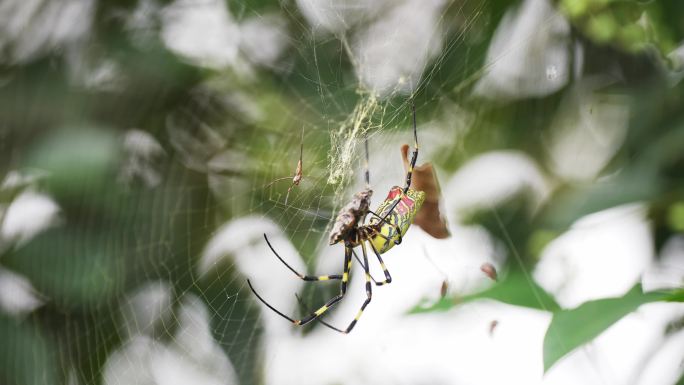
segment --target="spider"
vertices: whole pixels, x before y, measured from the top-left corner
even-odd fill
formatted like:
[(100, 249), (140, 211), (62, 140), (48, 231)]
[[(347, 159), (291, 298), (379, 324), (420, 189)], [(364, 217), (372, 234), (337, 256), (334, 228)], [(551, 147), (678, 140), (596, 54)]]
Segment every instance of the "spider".
[[(352, 331), (372, 298), (372, 280), (378, 287), (392, 282), (392, 278), (383, 261), (381, 255), (400, 243), (425, 199), (425, 193), (410, 188), (412, 173), (416, 163), (418, 154), (418, 145), (416, 123), (416, 108), (411, 100), (413, 122), (414, 147), (403, 187), (396, 186), (392, 187), (386, 199), (381, 203), (376, 211), (370, 210), (372, 192), (368, 168), (368, 140), (365, 141), (366, 158), (365, 163), (365, 177), (366, 187), (355, 195), (338, 213), (329, 235), (329, 244), (334, 245), (340, 243), (344, 244), (343, 274), (314, 276), (301, 274), (289, 265), (275, 250), (264, 233), (264, 237), (270, 249), (281, 262), (298, 277), (305, 281), (317, 281), (340, 280), (340, 292), (319, 308), (303, 318), (295, 319), (282, 313), (263, 299), (247, 279), (248, 285), (257, 298), (272, 311), (296, 325), (305, 325), (312, 321), (317, 320), (335, 331), (346, 334)], [(356, 316), (345, 329), (340, 329), (325, 322), (320, 317), (336, 304), (341, 301), (346, 293), (352, 265), (352, 254), (364, 269), (366, 281), (366, 298)], [(378, 282), (370, 275), (367, 247), (374, 253), (383, 271), (385, 279)], [(360, 261), (354, 249), (360, 246), (364, 261)], [(368, 214), (372, 216), (370, 220), (365, 222)]]
[(293, 188), (301, 183), (303, 175), (302, 172), (302, 161), (303, 153), (304, 135), (304, 131), (302, 128), (302, 133), (300, 145), (300, 156), (293, 176), (282, 177), (274, 180), (265, 186), (267, 188), (279, 181), (291, 179), (291, 184), (287, 191), (287, 192), (284, 204), (287, 205), (288, 200), (290, 193)]

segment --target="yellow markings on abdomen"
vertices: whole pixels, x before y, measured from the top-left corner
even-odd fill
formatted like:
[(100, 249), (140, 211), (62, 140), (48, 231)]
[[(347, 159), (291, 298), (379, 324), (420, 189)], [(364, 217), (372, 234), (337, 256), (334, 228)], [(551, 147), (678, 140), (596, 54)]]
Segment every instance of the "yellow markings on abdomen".
[[(371, 223), (380, 224), (379, 232), (372, 237), (371, 241), (375, 249), (381, 254), (385, 253), (395, 245), (395, 242), (399, 241), (399, 236), (398, 232), (401, 232), (402, 238), (406, 234), (416, 215), (420, 209), (425, 199), (425, 192), (409, 189), (405, 195), (394, 196), (390, 195), (379, 207), (377, 211), (381, 217), (387, 215), (387, 223), (383, 222), (376, 218), (371, 218)], [(393, 205), (397, 198), (401, 200), (388, 216), (386, 211)]]

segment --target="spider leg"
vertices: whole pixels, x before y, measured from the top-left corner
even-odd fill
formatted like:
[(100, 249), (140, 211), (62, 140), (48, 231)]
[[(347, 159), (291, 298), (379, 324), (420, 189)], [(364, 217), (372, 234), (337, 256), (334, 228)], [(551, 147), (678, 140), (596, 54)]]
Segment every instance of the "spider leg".
[[(398, 240), (394, 241), (395, 245), (396, 245), (400, 244), (403, 240), (400, 228), (396, 225), (391, 223), (384, 218), (380, 216), (374, 212), (370, 210), (368, 212), (378, 218), (383, 222), (388, 225), (394, 228), (398, 236)], [(388, 238), (383, 236), (385, 239), (389, 240)]]
[[(274, 249), (270, 243), (266, 235), (264, 234), (267, 243), (273, 252), (280, 261), (290, 270), (301, 279), (308, 281), (318, 281), (337, 280), (342, 279), (343, 275), (332, 275), (314, 276), (304, 275), (300, 273), (295, 270), (288, 264), (284, 261)], [(363, 263), (354, 250), (352, 248), (352, 252), (355, 259), (363, 266)], [(370, 278), (377, 284), (379, 283), (372, 277)]]
[(284, 260), (275, 250), (267, 238), (266, 234), (263, 235), (269, 247), (278, 259), (291, 271), (301, 279), (305, 281), (319, 281), (336, 280), (343, 279), (343, 275), (325, 275), (317, 276), (305, 275), (298, 272), (288, 264)]
[(292, 179), (294, 177), (290, 176), (286, 176), (288, 177), (284, 177), (278, 178), (263, 186), (265, 187), (262, 188), (267, 188), (274, 184), (275, 183), (284, 180), (288, 179)]
[[(341, 333), (344, 333), (344, 331), (336, 327), (325, 321), (320, 317), (316, 321), (331, 329)], [(296, 297), (300, 305), (301, 306), (308, 311), (310, 311), (308, 307), (299, 295), (295, 293), (295, 297)]]
[(349, 277), (349, 273), (352, 263), (351, 259), (352, 253), (352, 248), (345, 244), (345, 264), (340, 287), (340, 293), (328, 301), (318, 309), (300, 320), (294, 320), (293, 323), (297, 325), (304, 325), (318, 318), (342, 299), (346, 293)]
[(408, 171), (406, 175), (406, 180), (403, 192), (392, 205), (383, 219), (386, 219), (393, 211), (400, 201), (403, 196), (407, 193), (410, 187), (411, 183), (413, 170), (415, 166), (417, 160), (419, 149), (417, 137), (416, 110), (414, 101), (411, 98), (411, 104), (413, 119), (414, 146), (414, 150), (412, 153)]
[(419, 149), (417, 135), (416, 112), (415, 103), (413, 99), (411, 99), (411, 103), (413, 122), (414, 144), (414, 151), (413, 151), (408, 171), (406, 177), (406, 183), (403, 191), (405, 194), (408, 190), (411, 184), (412, 173), (416, 163)]
[(379, 262), (385, 276), (385, 280), (380, 282), (374, 281), (377, 286), (381, 286), (392, 282), (392, 278), (384, 263), (384, 262), (380, 254), (376, 249), (372, 242), (368, 242), (371, 247)]
[[(353, 249), (352, 250), (353, 255), (359, 264), (365, 268), (365, 266), (364, 264)], [(385, 283), (379, 283), (371, 274), (371, 280), (378, 286), (380, 286), (384, 284)]]
[(365, 263), (366, 287), (366, 293), (367, 297), (362, 305), (360, 309), (355, 317), (343, 332), (344, 334), (348, 334), (354, 327), (362, 315), (363, 312), (368, 305), (371, 301), (372, 297), (372, 287), (370, 278), (370, 274), (368, 266), (368, 259), (365, 244), (364, 242), (361, 242), (363, 257)]
[[(385, 281), (379, 282), (369, 273), (371, 279), (378, 287), (391, 282), (391, 277), (384, 266), (381, 259), (380, 259), (385, 275), (387, 279)], [(331, 329), (341, 333), (345, 333), (346, 332), (336, 327), (325, 321), (321, 318), (318, 318), (317, 321), (327, 327)], [(295, 294), (296, 298), (302, 308), (309, 310), (310, 309), (304, 302), (300, 296), (296, 292)], [(354, 250), (352, 248), (352, 253), (355, 258), (364, 269), (369, 271), (369, 269), (366, 269), (366, 265), (362, 262)], [(379, 256), (375, 250), (374, 251), (379, 258)]]
[(251, 290), (258, 299), (266, 306), (277, 314), (293, 323), (296, 323), (296, 320), (286, 315), (278, 310), (263, 299), (257, 292), (253, 287), (249, 279), (248, 278), (247, 282)]
[(340, 294), (339, 294), (331, 299), (324, 305), (308, 316), (299, 320), (289, 317), (264, 300), (256, 291), (249, 280), (247, 280), (250, 289), (261, 302), (277, 314), (296, 325), (304, 325), (319, 317), (343, 298), (346, 292), (349, 277), (349, 273), (352, 264), (351, 257), (351, 247), (345, 247), (344, 271), (340, 288)]
[(365, 179), (366, 187), (370, 189), (370, 182), (369, 161), (369, 150), (367, 132), (366, 133), (364, 138), (365, 154), (365, 160), (364, 164), (365, 172), (365, 176), (364, 174)]
[[(365, 244), (361, 241), (361, 245), (365, 264), (362, 263), (366, 276), (366, 293), (367, 297), (356, 316), (347, 327), (347, 328), (343, 330), (336, 327), (328, 323), (320, 318), (317, 319), (318, 322), (331, 329), (341, 333), (346, 334), (350, 333), (360, 318), (363, 312), (368, 305), (371, 301), (372, 297), (372, 293), (371, 278), (370, 273), (368, 267), (368, 259)], [(304, 305), (299, 296), (296, 296), (300, 302), (300, 304)]]
[(292, 189), (295, 185), (296, 184), (293, 184), (288, 188), (286, 196), (284, 203), (286, 206), (289, 198), (290, 193)]

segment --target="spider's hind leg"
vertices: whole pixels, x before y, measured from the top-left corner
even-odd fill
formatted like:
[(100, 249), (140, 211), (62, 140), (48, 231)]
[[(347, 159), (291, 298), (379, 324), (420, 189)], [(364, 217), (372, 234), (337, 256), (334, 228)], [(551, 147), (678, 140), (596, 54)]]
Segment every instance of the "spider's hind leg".
[(390, 284), (392, 282), (392, 278), (380, 254), (376, 249), (372, 242), (369, 242), (369, 244), (379, 262), (385, 276), (385, 280), (380, 282), (375, 282), (376, 286), (381, 286), (386, 284)]
[(355, 317), (343, 332), (344, 334), (348, 334), (354, 327), (362, 315), (365, 309), (372, 300), (372, 290), (371, 279), (367, 254), (365, 244), (363, 241), (361, 244), (365, 266), (365, 273), (366, 285), (365, 283), (367, 297), (362, 305), (360, 309)]

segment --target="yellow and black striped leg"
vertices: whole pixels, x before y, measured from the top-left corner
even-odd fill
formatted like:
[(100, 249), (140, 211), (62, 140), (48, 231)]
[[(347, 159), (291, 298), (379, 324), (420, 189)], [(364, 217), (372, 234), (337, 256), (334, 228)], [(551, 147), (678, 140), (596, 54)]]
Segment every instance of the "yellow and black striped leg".
[(417, 135), (416, 112), (415, 104), (412, 98), (411, 100), (412, 113), (413, 121), (414, 143), (414, 149), (409, 166), (409, 169), (406, 176), (406, 183), (403, 192), (406, 193), (411, 185), (412, 173), (416, 163), (419, 149), (418, 144)]
[[(365, 265), (364, 264), (353, 249), (352, 248), (352, 252), (354, 257), (361, 266), (365, 269)], [(384, 284), (385, 283), (379, 283), (371, 274), (371, 280), (378, 286), (380, 286)]]
[(371, 301), (372, 297), (372, 288), (370, 276), (369, 265), (365, 244), (363, 241), (361, 244), (363, 254), (363, 258), (365, 265), (366, 289), (366, 293), (367, 297), (356, 316), (351, 322), (343, 333), (348, 334), (354, 327), (360, 318), (363, 312), (368, 305)]
[[(403, 240), (402, 235), (400, 229), (397, 225), (391, 223), (384, 218), (380, 216), (374, 212), (370, 210), (369, 209), (369, 213), (380, 219), (380, 221), (381, 221), (393, 228), (398, 236), (398, 239), (394, 241), (395, 245), (399, 245)], [(389, 238), (382, 236), (386, 239), (389, 240)], [(398, 198), (400, 199), (403, 197), (401, 196)], [(379, 234), (377, 234), (381, 236), (383, 235)]]
[(392, 282), (392, 278), (384, 263), (384, 262), (380, 254), (376, 249), (372, 242), (368, 242), (371, 247), (379, 262), (385, 276), (385, 280), (380, 282), (376, 281), (375, 282), (376, 286), (380, 286), (391, 283)]
[[(371, 275), (368, 266), (368, 259), (366, 250), (365, 246), (363, 242), (361, 242), (362, 252), (363, 250), (364, 264), (363, 262), (366, 279), (366, 291), (367, 297), (353, 321), (351, 322), (345, 330), (340, 329), (326, 322), (319, 318), (318, 322), (331, 329), (344, 334), (348, 334), (354, 327), (360, 318), (363, 312), (370, 302), (371, 302), (372, 296)], [(301, 299), (298, 298), (301, 304)]]
[(305, 275), (298, 272), (288, 264), (284, 260), (275, 250), (267, 238), (266, 234), (263, 235), (269, 247), (278, 259), (291, 271), (301, 279), (305, 281), (320, 281), (335, 280), (339, 280), (343, 278), (343, 276), (338, 274), (336, 275), (327, 275), (315, 276)]
[[(411, 102), (413, 121), (414, 145), (414, 150), (412, 153), (408, 171), (406, 177), (405, 185), (403, 189), (403, 194), (407, 193), (411, 185), (412, 178), (412, 174), (416, 164), (419, 150), (417, 135), (416, 112), (415, 104), (412, 98)], [(390, 213), (392, 213), (395, 208), (401, 200), (401, 195), (388, 210), (386, 215), (381, 219), (386, 220)]]
[(266, 306), (277, 314), (296, 325), (303, 325), (317, 318), (342, 299), (346, 291), (349, 278), (349, 273), (352, 264), (351, 257), (351, 248), (346, 246), (345, 249), (344, 272), (341, 279), (342, 279), (340, 290), (340, 294), (336, 296), (310, 315), (300, 320), (289, 317), (271, 305), (262, 298), (253, 287), (249, 279), (247, 282), (251, 290), (258, 299)]
[(345, 244), (345, 254), (344, 269), (340, 289), (340, 294), (332, 298), (317, 310), (311, 313), (310, 315), (299, 320), (292, 320), (297, 325), (304, 325), (319, 317), (327, 311), (342, 299), (346, 293), (348, 281), (349, 281), (349, 274), (352, 264), (351, 255), (352, 257), (352, 248)]

